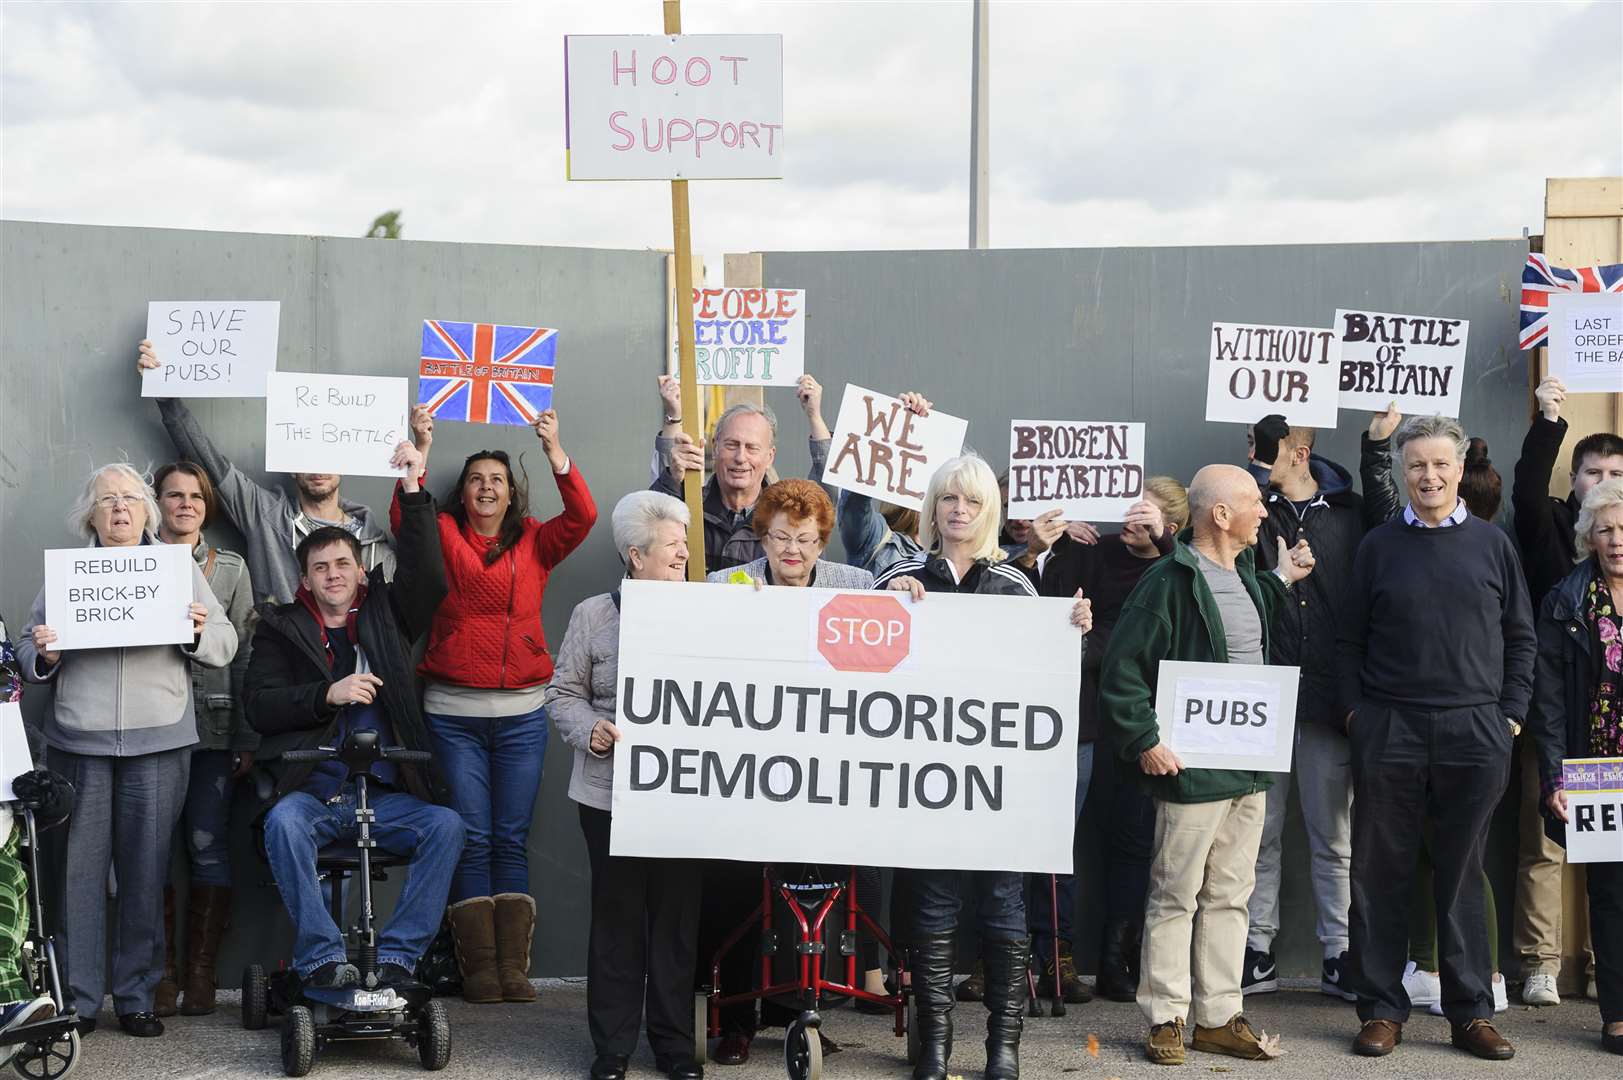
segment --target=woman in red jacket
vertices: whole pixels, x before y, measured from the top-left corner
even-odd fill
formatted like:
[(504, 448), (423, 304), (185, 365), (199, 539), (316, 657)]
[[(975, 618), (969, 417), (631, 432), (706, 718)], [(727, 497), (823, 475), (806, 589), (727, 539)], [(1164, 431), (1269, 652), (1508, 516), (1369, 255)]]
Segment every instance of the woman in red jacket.
[[(453, 805), (463, 819), (467, 841), (452, 884), (450, 913), (465, 997), (469, 1002), (534, 1001), (536, 996), (527, 975), (536, 908), (529, 890), (527, 843), (543, 768), (548, 732), (543, 698), (554, 669), (542, 627), (542, 599), (551, 570), (583, 541), (596, 520), (596, 508), (585, 481), (559, 443), (557, 414), (549, 408), (534, 423), (563, 501), (563, 512), (544, 523), (529, 516), (525, 473), (516, 477), (507, 452), (482, 450), (468, 457), (438, 519), (449, 590), (435, 616), (420, 674), (425, 680), (424, 711), (436, 744), (437, 765), (450, 780)], [(432, 437), (432, 420), (420, 406), (413, 414), (413, 427), (424, 454)]]

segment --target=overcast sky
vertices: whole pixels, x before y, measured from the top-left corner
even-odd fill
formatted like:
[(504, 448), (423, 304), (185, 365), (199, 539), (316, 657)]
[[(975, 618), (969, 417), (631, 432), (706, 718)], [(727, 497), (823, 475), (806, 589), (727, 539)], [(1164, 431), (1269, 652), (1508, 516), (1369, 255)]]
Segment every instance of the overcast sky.
[[(1623, 3), (1197, 5), (996, 2), (992, 11), (992, 244), (999, 247), (1467, 239), (1541, 230), (1544, 177), (1623, 174)], [(401, 208), (408, 239), (645, 248), (670, 246), (669, 191), (664, 183), (567, 183), (563, 178), (562, 34), (659, 31), (657, 0), (538, 0), (515, 3), (26, 4), (1, 4), (0, 210), (6, 218), (261, 232), (359, 235), (380, 211)], [(969, 3), (687, 1), (685, 30), (784, 34), (787, 180), (693, 183), (695, 246), (703, 252), (794, 249), (939, 248), (966, 244), (971, 18)]]

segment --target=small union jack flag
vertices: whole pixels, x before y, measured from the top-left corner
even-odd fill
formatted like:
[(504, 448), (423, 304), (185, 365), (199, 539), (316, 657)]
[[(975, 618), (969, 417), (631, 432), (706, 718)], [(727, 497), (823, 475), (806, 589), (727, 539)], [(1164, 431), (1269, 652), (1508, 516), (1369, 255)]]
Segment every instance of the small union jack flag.
[(1618, 264), (1570, 269), (1551, 265), (1544, 254), (1530, 254), (1523, 269), (1520, 318), (1520, 349), (1525, 350), (1547, 343), (1549, 295), (1554, 292), (1588, 293), (1623, 292), (1623, 264)]
[(558, 331), (554, 329), (436, 320), (424, 320), (417, 401), (437, 418), (477, 423), (531, 425), (541, 412), (551, 407)]

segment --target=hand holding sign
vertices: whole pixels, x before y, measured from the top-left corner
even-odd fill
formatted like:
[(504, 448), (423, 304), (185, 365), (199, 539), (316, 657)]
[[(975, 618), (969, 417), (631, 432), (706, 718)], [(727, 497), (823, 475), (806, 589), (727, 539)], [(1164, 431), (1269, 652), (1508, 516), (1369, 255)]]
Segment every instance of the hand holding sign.
[(538, 416), (533, 426), (534, 430), (555, 473), (562, 471), (568, 462), (568, 457), (561, 445), (558, 429), (558, 416), (554, 409), (546, 409)]
[(154, 301), (149, 303), (146, 343), (158, 341), (162, 348), (147, 351), (154, 363), (142, 365), (143, 378), (142, 395), (147, 397), (264, 397), (266, 375), (275, 369), (280, 309), (279, 301)]
[(1063, 511), (1058, 508), (1043, 513), (1032, 520), (1026, 550), (1021, 557), (1023, 564), (1029, 566), (1034, 565), (1038, 556), (1049, 550), (1058, 539), (1066, 530), (1066, 524), (1063, 518)]
[(1139, 765), (1142, 772), (1149, 776), (1175, 776), (1185, 768), (1181, 760), (1164, 742), (1142, 752), (1139, 756)]
[(205, 605), (197, 602), (193, 602), (188, 605), (188, 612), (193, 625), (194, 638), (201, 637), (207, 618), (208, 611)]
[(620, 741), (622, 736), (616, 725), (607, 720), (600, 719), (595, 722), (589, 736), (589, 749), (593, 754), (604, 755), (613, 749), (614, 744)]
[(1391, 436), (1403, 419), (1403, 414), (1399, 409), (1396, 402), (1392, 400), (1384, 410), (1374, 412), (1368, 429), (1369, 438), (1373, 441), (1384, 441)]
[(1535, 397), (1541, 412), (1545, 419), (1551, 422), (1558, 421), (1566, 395), (1566, 385), (1556, 376), (1548, 376), (1535, 388)]
[(37, 624), (32, 629), (32, 637), (34, 646), (40, 658), (50, 665), (55, 665), (60, 659), (61, 655), (60, 651), (50, 650), (49, 646), (59, 640), (56, 631), (46, 624)]
[(1075, 598), (1071, 613), (1071, 624), (1084, 634), (1091, 632), (1093, 622), (1091, 600), (1084, 597), (1083, 590), (1079, 588), (1074, 594)]
[(687, 471), (702, 472), (704, 465), (704, 445), (702, 441), (696, 443), (686, 431), (680, 431), (674, 436), (670, 457), (670, 471), (674, 480), (679, 487)]

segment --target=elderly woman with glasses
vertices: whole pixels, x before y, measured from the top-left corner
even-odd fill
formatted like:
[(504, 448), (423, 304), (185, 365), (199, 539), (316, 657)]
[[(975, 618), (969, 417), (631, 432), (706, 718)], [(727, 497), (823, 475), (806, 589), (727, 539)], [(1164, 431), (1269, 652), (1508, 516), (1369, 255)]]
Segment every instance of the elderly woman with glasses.
[[(172, 835), (187, 794), (191, 749), (198, 739), (192, 696), (191, 663), (219, 668), (231, 664), (239, 637), (198, 567), (193, 566), (188, 610), (195, 630), (190, 644), (59, 651), (57, 631), (48, 624), (44, 589), (37, 597), (17, 651), (24, 679), (54, 685), (55, 693), (43, 727), (49, 769), (67, 778), (78, 792), (78, 808), (67, 831), (65, 861), (66, 879), (79, 885), (67, 891), (63, 918), (71, 999), (87, 1030), (93, 1029), (107, 983), (106, 875), (111, 863), (118, 880), (118, 920), (111, 951), (111, 991), (121, 1029), (139, 1038), (163, 1035), (163, 1025), (154, 1014), (154, 994), (164, 971), (163, 894), (168, 875)], [(155, 495), (144, 476), (129, 464), (117, 463), (93, 471), (70, 515), (70, 524), (98, 548), (154, 545), (161, 518)]]
[[(449, 779), (453, 805), (464, 821), (466, 843), (450, 891), (450, 916), (465, 1000), (478, 1003), (529, 1002), (537, 999), (528, 972), (536, 909), (530, 890), (527, 843), (542, 775), (548, 732), (544, 697), (555, 666), (543, 632), (542, 603), (550, 574), (585, 538), (596, 520), (596, 508), (585, 480), (560, 443), (557, 414), (549, 408), (532, 425), (549, 462), (563, 505), (561, 513), (544, 522), (530, 516), (527, 480), (521, 461), (517, 477), (507, 452), (483, 449), (468, 457), (437, 518), (449, 591), (433, 619), (427, 650), (418, 672), (426, 680), (423, 709), (434, 740), (438, 766)], [(420, 405), (412, 417), (420, 448), (431, 441), (432, 420)], [(398, 521), (398, 498), (390, 516)]]

